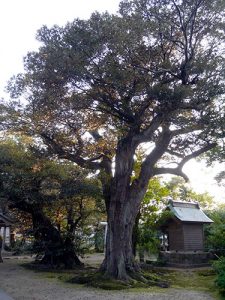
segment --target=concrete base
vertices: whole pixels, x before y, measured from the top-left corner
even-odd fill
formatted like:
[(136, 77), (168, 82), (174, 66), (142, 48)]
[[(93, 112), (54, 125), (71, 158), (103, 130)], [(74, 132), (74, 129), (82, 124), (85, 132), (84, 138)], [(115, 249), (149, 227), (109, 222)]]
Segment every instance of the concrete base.
[(159, 259), (165, 262), (166, 266), (174, 267), (189, 268), (201, 267), (206, 266), (211, 264), (209, 262), (213, 259), (213, 255), (209, 252), (197, 251), (184, 252), (180, 251), (161, 251), (159, 257)]

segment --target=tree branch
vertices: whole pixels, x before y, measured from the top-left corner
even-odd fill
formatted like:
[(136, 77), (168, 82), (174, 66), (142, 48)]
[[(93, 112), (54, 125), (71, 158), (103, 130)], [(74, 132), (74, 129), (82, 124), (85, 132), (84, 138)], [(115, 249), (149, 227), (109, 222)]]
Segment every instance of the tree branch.
[[(183, 177), (185, 181), (189, 181), (188, 177), (182, 170), (183, 167), (185, 163), (186, 163), (190, 160), (197, 157), (202, 154), (212, 149), (218, 144), (214, 143), (211, 143), (213, 144), (209, 144), (202, 148), (186, 156), (179, 162), (177, 167), (175, 168), (154, 168), (153, 171), (153, 176), (156, 175), (167, 174), (171, 174)], [(178, 156), (177, 153), (176, 156)]]
[(208, 144), (202, 148), (201, 148), (198, 150), (190, 154), (183, 158), (181, 162), (180, 161), (179, 165), (181, 168), (182, 169), (185, 163), (192, 159), (197, 157), (206, 152), (216, 147), (217, 145), (217, 143), (210, 143), (212, 144)]
[(153, 171), (153, 176), (158, 175), (166, 174), (170, 174), (178, 176), (183, 177), (186, 182), (190, 181), (189, 180), (188, 176), (178, 167), (176, 168), (155, 168)]
[(133, 138), (134, 142), (134, 143), (138, 144), (146, 142), (148, 142), (152, 137), (155, 132), (159, 127), (162, 123), (163, 122), (163, 118), (162, 115), (156, 115), (158, 116), (154, 117), (149, 126), (139, 134), (137, 135)]
[(96, 170), (101, 169), (102, 166), (100, 162), (97, 162), (95, 161), (99, 159), (103, 156), (101, 155), (100, 155), (94, 158), (86, 159), (82, 158), (80, 155), (80, 149), (77, 150), (77, 153), (72, 154), (64, 150), (63, 147), (47, 134), (42, 132), (41, 134), (40, 134), (49, 148), (49, 150), (58, 155), (58, 157), (63, 159), (67, 159), (76, 163), (80, 166), (83, 167), (93, 170)]
[(170, 149), (167, 149), (166, 152), (173, 156), (179, 157), (180, 158), (184, 158), (182, 157), (184, 156), (179, 153)]
[(152, 174), (154, 166), (157, 162), (162, 156), (165, 152), (171, 140), (171, 131), (168, 129), (169, 125), (167, 125), (167, 126), (163, 128), (161, 135), (156, 143), (155, 147), (152, 151), (146, 158), (142, 165), (139, 177), (135, 180), (134, 181), (131, 187), (131, 189), (135, 189), (137, 188), (141, 190), (143, 187), (147, 186), (149, 179), (153, 176)]

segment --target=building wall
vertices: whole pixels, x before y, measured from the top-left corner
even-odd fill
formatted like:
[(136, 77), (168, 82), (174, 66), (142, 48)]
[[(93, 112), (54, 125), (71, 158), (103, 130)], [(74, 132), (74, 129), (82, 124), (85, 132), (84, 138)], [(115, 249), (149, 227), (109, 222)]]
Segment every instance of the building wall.
[(183, 229), (182, 225), (180, 223), (173, 221), (175, 222), (171, 222), (168, 227), (168, 234), (169, 246), (169, 250), (184, 250), (184, 244)]
[(203, 224), (194, 224), (184, 223), (183, 226), (184, 247), (184, 250), (187, 251), (192, 251), (203, 250), (204, 246), (203, 239)]
[(194, 223), (182, 223), (177, 221), (173, 221), (169, 223), (167, 228), (169, 244), (169, 250), (186, 251), (200, 251), (204, 250), (204, 243), (203, 228), (203, 224)]

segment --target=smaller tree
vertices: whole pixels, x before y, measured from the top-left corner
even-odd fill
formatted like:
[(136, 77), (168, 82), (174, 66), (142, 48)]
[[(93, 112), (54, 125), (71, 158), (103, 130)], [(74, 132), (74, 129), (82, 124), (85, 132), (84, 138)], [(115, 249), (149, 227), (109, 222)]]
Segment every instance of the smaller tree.
[(145, 195), (136, 221), (136, 225), (134, 228), (134, 236), (136, 236), (136, 240), (134, 240), (134, 247), (138, 246), (140, 252), (147, 251), (153, 253), (158, 252), (160, 247), (159, 234), (159, 222), (164, 216), (163, 208), (165, 208), (168, 196), (170, 192), (167, 187), (165, 183), (161, 182), (161, 178), (157, 177), (149, 181), (149, 186), (147, 191)]
[[(94, 181), (86, 179), (88, 173), (70, 163), (52, 160), (38, 156), (37, 153), (32, 152), (28, 145), (14, 139), (0, 142), (0, 180), (2, 188), (0, 192), (11, 208), (15, 208), (31, 215), (32, 219), (36, 250), (44, 252), (43, 262), (47, 263), (56, 264), (64, 263), (66, 267), (72, 267), (75, 265), (82, 265), (75, 251), (74, 244), (74, 234), (77, 224), (81, 221), (84, 216), (81, 209), (76, 214), (80, 213), (80, 217), (75, 217), (75, 211), (80, 202), (76, 202), (79, 197), (84, 196), (88, 199), (93, 199), (99, 189)], [(63, 235), (60, 228), (57, 226), (57, 220), (51, 217), (50, 210), (48, 210), (49, 216), (46, 212), (46, 207), (54, 207), (59, 200), (70, 203), (70, 220), (67, 215), (67, 235)]]
[(48, 203), (45, 209), (46, 213), (51, 219), (61, 234), (67, 241), (67, 243), (76, 248), (76, 253), (81, 254), (91, 246), (90, 237), (94, 232), (94, 229), (105, 216), (105, 206), (103, 202), (102, 196), (98, 181), (94, 178), (86, 178), (87, 172), (82, 171), (79, 176), (70, 174), (70, 176), (61, 180), (60, 193), (58, 199), (52, 203)]
[(219, 290), (222, 295), (225, 295), (225, 257), (221, 257), (218, 261), (214, 262), (213, 266), (217, 274), (216, 284)]

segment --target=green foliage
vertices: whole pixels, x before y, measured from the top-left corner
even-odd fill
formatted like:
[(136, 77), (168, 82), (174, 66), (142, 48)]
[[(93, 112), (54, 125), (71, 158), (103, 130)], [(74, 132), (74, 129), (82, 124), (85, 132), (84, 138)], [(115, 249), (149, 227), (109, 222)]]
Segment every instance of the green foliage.
[(29, 147), (31, 146), (13, 138), (11, 139), (2, 140), (0, 144), (0, 179), (3, 189), (0, 191), (5, 194), (3, 196), (10, 198), (12, 201), (16, 202), (26, 198), (28, 202), (33, 202), (40, 203), (51, 198), (51, 196), (55, 197), (58, 190), (56, 184), (56, 180), (63, 176), (63, 168), (61, 168), (57, 162), (43, 158), (35, 157)]
[(149, 181), (147, 192), (144, 197), (141, 207), (141, 221), (148, 223), (149, 227), (154, 226), (154, 225), (159, 216), (159, 209), (166, 205), (166, 199), (169, 195), (170, 192), (166, 185), (162, 182), (160, 178), (154, 178)]
[[(35, 141), (29, 139), (25, 141), (17, 137), (0, 141), (0, 167), (1, 199), (13, 209), (13, 213), (17, 218), (20, 233), (34, 237), (33, 251), (37, 253), (42, 253), (47, 250), (60, 256), (64, 246), (60, 245), (59, 241), (54, 246), (50, 238), (45, 239), (46, 233), (46, 226), (52, 226), (53, 230), (57, 230), (63, 242), (69, 237), (73, 242), (74, 248), (78, 254), (83, 254), (91, 246), (89, 241), (93, 231), (89, 225), (98, 223), (100, 218), (104, 215), (104, 205), (102, 200), (102, 196), (99, 184), (95, 177), (87, 178), (88, 172), (79, 168), (72, 163), (68, 162), (50, 159), (42, 155), (33, 151), (32, 143)], [(25, 244), (18, 246), (17, 242), (15, 252), (22, 252)], [(37, 220), (35, 213), (41, 213)], [(40, 236), (40, 232), (43, 232), (43, 236)]]
[(20, 255), (33, 254), (35, 253), (34, 249), (34, 245), (33, 242), (30, 241), (29, 243), (27, 242), (22, 239), (23, 240), (18, 240), (12, 245), (14, 246), (9, 247), (7, 250), (12, 252), (13, 255)]
[(160, 220), (166, 217), (166, 213), (162, 211), (166, 204), (166, 198), (169, 194), (169, 191), (165, 184), (161, 182), (161, 178), (154, 178), (150, 180), (147, 191), (142, 202), (140, 210), (138, 232), (137, 231), (138, 241), (138, 249), (140, 253), (146, 251), (149, 253), (158, 253), (160, 247), (159, 232), (159, 228)]
[(216, 271), (218, 275), (217, 276), (216, 283), (220, 292), (223, 294), (225, 294), (225, 257), (221, 257), (220, 259), (215, 262), (214, 262), (213, 266)]
[(207, 211), (207, 215), (215, 222), (211, 224), (206, 226), (205, 227), (206, 246), (209, 250), (210, 249), (220, 256), (221, 255), (225, 256), (225, 215), (224, 206), (222, 206), (217, 209), (211, 211)]
[(177, 177), (173, 177), (170, 181), (166, 183), (166, 186), (169, 191), (169, 195), (174, 199), (184, 201), (190, 201), (198, 202), (202, 209), (210, 209), (212, 206), (214, 201), (213, 197), (206, 192), (204, 193), (197, 193), (189, 186), (185, 182), (182, 178)]
[(144, 225), (139, 225), (138, 240), (138, 249), (139, 253), (147, 252), (153, 254), (154, 254), (158, 253), (160, 246), (160, 242), (157, 230), (148, 226)]

